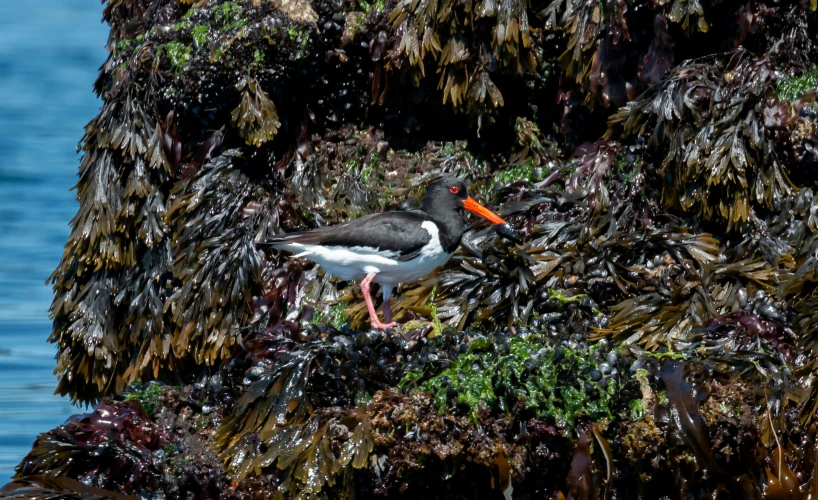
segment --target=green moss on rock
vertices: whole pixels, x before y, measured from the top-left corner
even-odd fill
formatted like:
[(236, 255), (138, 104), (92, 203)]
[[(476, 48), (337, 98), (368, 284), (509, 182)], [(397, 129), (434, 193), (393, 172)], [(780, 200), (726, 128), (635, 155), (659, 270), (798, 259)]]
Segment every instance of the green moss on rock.
[(206, 23), (195, 27), (192, 29), (191, 34), (195, 42), (200, 46), (204, 46), (207, 40), (208, 35), (209, 31), (209, 27)]
[(177, 40), (174, 40), (161, 46), (160, 53), (166, 56), (172, 70), (178, 73), (182, 71), (191, 58), (193, 48)]
[(593, 353), (595, 347), (585, 350), (574, 350), (561, 347), (545, 348), (539, 335), (525, 337), (514, 337), (496, 350), (478, 339), (473, 342), (469, 352), (458, 357), (451, 367), (421, 384), (420, 389), (434, 393), (434, 400), (441, 411), (453, 400), (467, 408), (471, 418), (476, 419), (479, 406), (503, 412), (528, 411), (536, 418), (554, 422), (567, 436), (571, 433), (578, 417), (585, 416), (594, 421), (609, 420), (614, 417), (612, 409), (620, 385), (615, 379), (603, 378)]
[(785, 77), (780, 80), (777, 87), (777, 92), (780, 98), (790, 101), (794, 101), (798, 99), (805, 93), (818, 89), (818, 67), (813, 67), (812, 69), (798, 76), (792, 77)]
[(149, 416), (153, 416), (156, 411), (163, 403), (164, 398), (170, 393), (174, 391), (174, 388), (160, 383), (150, 382), (142, 386), (139, 384), (132, 384), (127, 390), (128, 393), (124, 401), (133, 401), (138, 402)]

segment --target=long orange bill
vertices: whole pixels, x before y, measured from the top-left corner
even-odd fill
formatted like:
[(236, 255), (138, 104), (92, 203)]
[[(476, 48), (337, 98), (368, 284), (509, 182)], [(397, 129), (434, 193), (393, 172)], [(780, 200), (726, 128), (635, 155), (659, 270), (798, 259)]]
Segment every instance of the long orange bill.
[(464, 208), (482, 217), (493, 224), (503, 224), (507, 223), (503, 219), (480, 204), (470, 197), (463, 201)]

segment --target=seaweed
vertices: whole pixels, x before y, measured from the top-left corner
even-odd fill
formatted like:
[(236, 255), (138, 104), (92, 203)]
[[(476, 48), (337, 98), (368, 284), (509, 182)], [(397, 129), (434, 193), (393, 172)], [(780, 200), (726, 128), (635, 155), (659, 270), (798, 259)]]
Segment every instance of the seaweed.
[(141, 407), (122, 402), (98, 405), (91, 414), (73, 416), (63, 426), (39, 436), (32, 451), (19, 465), (15, 479), (42, 475), (52, 478), (64, 476), (86, 480), (88, 486), (120, 492), (138, 490), (142, 488), (156, 488), (156, 467), (151, 452), (163, 448), (169, 438), (163, 430), (154, 425)]
[(694, 214), (706, 220), (719, 220), (732, 227), (749, 220), (752, 207), (772, 207), (780, 198), (793, 194), (795, 189), (777, 156), (773, 128), (789, 124), (782, 118), (771, 121), (767, 118), (772, 108), (767, 100), (774, 91), (775, 75), (770, 61), (756, 58), (741, 48), (723, 57), (713, 56), (690, 62), (631, 102), (610, 118), (609, 138), (619, 126), (627, 135), (640, 136), (650, 134), (648, 145), (666, 156), (662, 165), (664, 176), (662, 199), (668, 205)]
[(593, 492), (591, 468), (592, 464), (592, 460), (590, 451), (591, 441), (590, 433), (585, 429), (578, 430), (578, 437), (574, 454), (571, 462), (569, 474), (566, 479), (568, 484), (568, 493), (566, 498), (570, 500), (576, 499), (587, 499), (592, 498)]
[(24, 479), (18, 479), (4, 486), (0, 491), (3, 498), (12, 499), (28, 499), (45, 500), (49, 499), (84, 500), (107, 500), (111, 499), (122, 500), (133, 500), (139, 497), (120, 494), (114, 491), (91, 487), (70, 478), (58, 477), (54, 478), (43, 476), (30, 476)]
[[(177, 185), (174, 192), (175, 200), (168, 211), (168, 218), (178, 218), (178, 230), (173, 236), (175, 260), (172, 264), (173, 277), (182, 285), (169, 298), (165, 308), (170, 310), (175, 329), (171, 346), (177, 357), (192, 355), (199, 363), (212, 364), (228, 353), (237, 338), (235, 330), (251, 316), (251, 298), (261, 290), (262, 257), (255, 248), (255, 238), (263, 235), (272, 215), (272, 207), (264, 190), (255, 185), (232, 164), (237, 152), (228, 150), (210, 162), (193, 178)], [(259, 210), (245, 211), (252, 203), (259, 203)]]
[(673, 360), (664, 364), (659, 375), (664, 383), (666, 388), (670, 407), (671, 419), (678, 428), (682, 438), (692, 451), (696, 469), (701, 469), (702, 478), (707, 479), (712, 475), (717, 475), (725, 473), (712, 453), (710, 444), (703, 427), (695, 392), (684, 380), (684, 363)]
[(442, 104), (450, 103), (454, 109), (475, 115), (479, 128), (484, 116), (489, 118), (506, 103), (502, 93), (492, 78), (492, 73), (506, 73), (517, 76), (533, 71), (536, 65), (528, 19), (528, 2), (513, 0), (497, 3), (490, 0), (473, 5), (462, 5), (451, 2), (436, 3), (401, 0), (389, 14), (394, 40), (383, 57), (388, 62), (387, 69), (407, 69), (416, 85), (426, 76), (427, 62), (436, 61), (436, 73), (440, 75), (437, 89), (442, 90)]
[[(207, 449), (209, 440), (224, 408), (225, 394), (218, 376), (186, 387), (170, 387), (154, 382), (142, 386), (134, 385), (112, 398), (106, 398), (89, 413), (73, 416), (52, 431), (39, 435), (31, 452), (17, 468), (17, 473), (0, 495), (4, 498), (136, 498), (160, 494), (170, 498), (185, 498), (192, 495), (198, 498), (215, 498), (228, 489), (227, 479), (213, 452)], [(140, 402), (151, 408), (152, 416), (146, 413)]]
[(264, 143), (274, 138), (281, 124), (274, 104), (267, 95), (259, 86), (258, 82), (253, 79), (249, 79), (240, 85), (242, 94), (241, 102), (238, 107), (234, 109), (231, 115), (231, 121), (248, 144), (258, 147)]
[[(817, 213), (814, 187), (817, 132), (813, 93), (815, 2), (577, 1), (440, 2), (107, 0), (102, 18), (110, 25), (109, 54), (93, 87), (104, 104), (81, 138), (77, 212), (62, 260), (52, 276), (57, 391), (130, 423), (116, 428), (92, 412), (41, 436), (6, 495), (125, 495), (210, 498), (385, 496), (418, 498), (512, 496), (657, 498), (669, 495), (788, 496), (799, 486), (815, 491)], [(463, 176), (477, 196), (510, 223), (499, 230), (473, 220), (456, 255), (424, 280), (397, 288), (393, 311), (402, 327), (392, 332), (359, 331), (367, 316), (357, 288), (302, 260), (257, 251), (255, 243), (270, 234), (335, 224), (373, 211), (410, 209), (428, 184), (443, 175)], [(144, 444), (144, 429), (153, 429), (157, 441)]]

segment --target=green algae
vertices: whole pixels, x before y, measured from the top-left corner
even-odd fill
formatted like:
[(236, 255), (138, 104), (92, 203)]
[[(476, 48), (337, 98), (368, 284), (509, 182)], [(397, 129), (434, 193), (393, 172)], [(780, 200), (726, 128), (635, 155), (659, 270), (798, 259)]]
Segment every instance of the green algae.
[(373, 172), (377, 171), (379, 163), (377, 156), (373, 154), (370, 158), (361, 172), (361, 179), (363, 183), (369, 184), (370, 179)]
[[(595, 347), (585, 350), (573, 350), (561, 347), (553, 349), (544, 348), (539, 335), (524, 337), (514, 337), (508, 340), (508, 349), (501, 348), (499, 353), (480, 338), (473, 340), (469, 352), (458, 357), (450, 368), (420, 384), (419, 389), (433, 393), (434, 402), (441, 411), (450, 404), (449, 395), (453, 394), (457, 403), (466, 407), (471, 419), (476, 421), (479, 407), (506, 413), (521, 411), (529, 412), (536, 418), (553, 422), (568, 435), (573, 429), (578, 417), (585, 416), (594, 421), (614, 419), (612, 408), (619, 389), (619, 383), (610, 378), (603, 384), (594, 380), (597, 363), (593, 355)], [(418, 377), (407, 375), (403, 382), (406, 386)]]
[(780, 98), (790, 101), (794, 101), (798, 99), (804, 94), (810, 91), (818, 89), (818, 67), (813, 67), (810, 71), (795, 77), (784, 77), (778, 83), (777, 88), (777, 92)]
[(182, 17), (182, 19), (190, 19), (199, 9), (195, 7), (191, 7)]
[(225, 50), (229, 47), (229, 44), (225, 43), (217, 49), (214, 53), (212, 59), (211, 57), (212, 62), (217, 62), (221, 60), (224, 55)]
[(128, 39), (123, 39), (116, 43), (114, 52), (114, 56), (129, 49), (132, 42), (132, 40)]
[(669, 402), (668, 396), (666, 391), (661, 391), (657, 393), (657, 400), (659, 404), (663, 405), (667, 405)]
[(640, 163), (639, 161), (629, 161), (628, 157), (620, 151), (614, 158), (615, 171), (623, 176), (622, 177), (625, 183), (629, 183), (638, 175)]
[(632, 399), (628, 404), (630, 412), (630, 415), (633, 420), (641, 420), (645, 415), (645, 409), (644, 405), (642, 401), (638, 399)]
[(429, 336), (438, 336), (442, 334), (443, 327), (441, 322), (439, 318), (436, 304), (435, 300), (437, 293), (437, 285), (435, 285), (432, 290), (429, 297), (429, 306), (432, 322), (432, 333), (434, 334)]
[(253, 64), (257, 66), (261, 66), (262, 61), (263, 63), (264, 55), (264, 51), (257, 48), (254, 52), (253, 57)]
[(229, 1), (221, 4), (216, 8), (214, 10), (214, 19), (218, 22), (228, 24), (240, 20), (244, 9), (238, 2)]
[(549, 289), (547, 292), (547, 298), (551, 300), (555, 300), (560, 308), (562, 308), (566, 305), (570, 303), (580, 302), (587, 295), (583, 294), (578, 294), (567, 296), (565, 295), (565, 291), (561, 289)]
[(415, 387), (418, 383), (422, 381), (423, 377), (423, 373), (420, 371), (407, 371), (397, 386), (404, 389)]
[(199, 46), (203, 46), (207, 40), (208, 35), (209, 31), (209, 27), (207, 24), (203, 24), (197, 26), (192, 29), (191, 34), (193, 39)]
[(213, 20), (222, 26), (217, 30), (223, 33), (227, 33), (244, 27), (248, 22), (247, 18), (243, 16), (244, 12), (244, 7), (237, 2), (225, 2), (213, 9)]
[(356, 406), (366, 405), (373, 402), (374, 398), (372, 394), (366, 391), (360, 391), (355, 395), (354, 402)]
[(532, 163), (524, 163), (526, 164), (517, 165), (510, 167), (501, 171), (496, 174), (496, 180), (504, 184), (510, 184), (518, 181), (525, 180), (536, 182), (542, 180), (542, 173), (537, 171), (538, 167)]
[(365, 0), (358, 0), (357, 5), (368, 15), (374, 8), (374, 12), (377, 14), (384, 12), (385, 8), (385, 0), (377, 0), (371, 4)]
[(223, 26), (220, 30), (222, 32), (229, 32), (241, 28), (245, 26), (248, 20), (241, 18), (243, 19), (238, 19), (234, 21)]
[(191, 58), (192, 54), (192, 47), (186, 45), (181, 42), (175, 40), (165, 44), (160, 47), (160, 52), (168, 57), (169, 64), (172, 70), (178, 73), (182, 71)]
[(173, 27), (174, 31), (178, 31), (189, 28), (191, 27), (191, 23), (188, 19), (184, 19), (180, 21), (176, 23), (175, 23)]
[(126, 396), (125, 401), (131, 401), (138, 402), (149, 416), (153, 416), (162, 403), (161, 399), (169, 392), (173, 390), (173, 387), (168, 386), (156, 383), (149, 383), (139, 390), (137, 385), (133, 384), (129, 387), (130, 393)]
[(302, 47), (306, 47), (309, 43), (310, 39), (310, 32), (307, 28), (290, 27), (287, 31), (289, 38), (298, 45)]
[(663, 350), (658, 352), (644, 351), (644, 355), (655, 358), (661, 362), (668, 360), (684, 360), (688, 358), (682, 353), (671, 350)]
[(346, 314), (346, 310), (349, 304), (345, 301), (340, 301), (330, 307), (327, 312), (316, 311), (310, 323), (314, 325), (321, 325), (327, 323), (337, 330), (340, 330), (348, 321)]
[(163, 449), (164, 453), (168, 456), (172, 456), (178, 454), (179, 452), (179, 448), (177, 444), (175, 443), (170, 442), (165, 445)]

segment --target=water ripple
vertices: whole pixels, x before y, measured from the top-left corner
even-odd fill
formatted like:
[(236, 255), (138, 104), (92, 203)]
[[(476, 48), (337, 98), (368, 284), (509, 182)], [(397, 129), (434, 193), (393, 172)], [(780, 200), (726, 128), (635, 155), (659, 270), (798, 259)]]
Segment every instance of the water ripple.
[(52, 329), (47, 313), (52, 292), (44, 283), (58, 263), (69, 232), (68, 223), (78, 208), (71, 187), (76, 183), (79, 158), (75, 150), (85, 124), (97, 114), (100, 103), (92, 93), (92, 85), (105, 58), (106, 26), (101, 24), (101, 3), (85, 0), (40, 0), (36, 2), (0, 2), (0, 187), (0, 362), (0, 486), (13, 474), (13, 468), (29, 450), (37, 435), (50, 429), (81, 410), (70, 405), (67, 399), (53, 395), (56, 380), (53, 374), (55, 348), (45, 342)]

